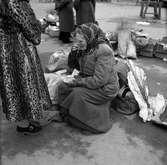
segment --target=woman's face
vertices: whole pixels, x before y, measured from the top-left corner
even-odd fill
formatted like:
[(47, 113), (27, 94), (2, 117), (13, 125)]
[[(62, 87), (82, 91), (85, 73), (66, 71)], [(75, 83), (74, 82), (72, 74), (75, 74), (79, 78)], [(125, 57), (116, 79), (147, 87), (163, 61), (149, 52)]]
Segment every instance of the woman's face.
[(86, 50), (87, 46), (87, 43), (85, 38), (83, 34), (81, 33), (83, 32), (76, 32), (75, 37), (72, 39), (74, 39), (73, 42), (73, 46), (75, 46), (80, 50)]

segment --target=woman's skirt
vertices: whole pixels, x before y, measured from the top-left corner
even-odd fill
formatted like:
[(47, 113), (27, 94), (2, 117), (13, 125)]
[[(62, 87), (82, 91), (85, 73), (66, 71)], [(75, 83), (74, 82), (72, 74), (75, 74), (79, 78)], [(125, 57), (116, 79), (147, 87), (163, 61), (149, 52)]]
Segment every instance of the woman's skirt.
[[(59, 113), (64, 113), (64, 118), (65, 116), (66, 120), (70, 122), (77, 127), (88, 130), (94, 133), (102, 133), (107, 131), (111, 128), (110, 107), (110, 103), (116, 95), (114, 93), (112, 98), (112, 96), (109, 97), (97, 90), (93, 90), (85, 88), (80, 87), (70, 88), (65, 85), (61, 85), (59, 88), (59, 105), (64, 108), (61, 109), (64, 111)], [(67, 110), (68, 108), (68, 112), (64, 110)]]

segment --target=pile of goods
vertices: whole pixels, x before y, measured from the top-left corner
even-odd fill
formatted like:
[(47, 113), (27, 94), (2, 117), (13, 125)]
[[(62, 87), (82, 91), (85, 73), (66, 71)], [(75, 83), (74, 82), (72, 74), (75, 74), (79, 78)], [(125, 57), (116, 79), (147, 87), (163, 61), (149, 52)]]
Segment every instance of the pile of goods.
[(164, 113), (167, 106), (167, 103), (165, 99), (162, 95), (158, 93), (157, 96), (152, 96), (150, 92), (149, 86), (147, 81), (147, 77), (143, 69), (135, 65), (131, 60), (127, 60), (128, 65), (130, 69), (130, 70), (128, 73), (128, 84), (135, 98), (138, 103), (140, 109), (139, 114), (139, 115), (143, 120), (145, 122), (154, 120), (155, 116), (157, 118), (162, 114)]
[(66, 70), (70, 69), (68, 67), (68, 56), (66, 52), (62, 49), (58, 49), (60, 50), (57, 50), (50, 56), (49, 63), (50, 64), (46, 65), (45, 70), (46, 73), (52, 73), (56, 72), (60, 70), (66, 69)]
[(106, 35), (114, 51), (116, 56), (119, 56), (123, 58), (130, 58), (135, 59), (137, 55), (138, 56), (142, 56), (147, 57), (158, 58), (162, 59), (165, 61), (164, 59), (167, 59), (167, 37), (163, 37), (161, 40), (157, 40), (153, 39), (146, 34), (141, 31), (143, 30), (120, 30), (122, 31), (112, 32), (107, 32)]
[(41, 19), (40, 20), (42, 27), (42, 29), (43, 33), (47, 34), (51, 37), (58, 37), (59, 35), (59, 19), (57, 14), (56, 12), (54, 13), (50, 13), (45, 17)]

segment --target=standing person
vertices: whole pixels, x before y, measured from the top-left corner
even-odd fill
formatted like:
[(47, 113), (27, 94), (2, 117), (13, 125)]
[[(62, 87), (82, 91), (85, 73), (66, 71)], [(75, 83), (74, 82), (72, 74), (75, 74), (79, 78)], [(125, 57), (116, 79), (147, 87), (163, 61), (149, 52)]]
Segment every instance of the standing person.
[(95, 14), (96, 6), (96, 0), (91, 0), (91, 1), (93, 5), (94, 10), (94, 14)]
[(59, 39), (62, 40), (63, 43), (70, 43), (71, 41), (70, 42), (71, 33), (74, 29), (74, 17), (73, 8), (73, 4), (72, 0), (56, 0), (55, 4), (55, 8), (58, 12), (59, 17), (59, 21), (60, 25), (59, 26), (60, 30)]
[(118, 76), (114, 69), (115, 61), (112, 50), (106, 41), (106, 37), (100, 28), (94, 24), (91, 23), (87, 24), (83, 24), (77, 27), (74, 33), (74, 46), (78, 48), (74, 52), (72, 48), (68, 63), (70, 68), (78, 68), (80, 72), (79, 76), (71, 80), (61, 84), (58, 89), (59, 97), (60, 114), (65, 121), (75, 126), (93, 133), (103, 133), (109, 130), (111, 128), (110, 109), (110, 102), (117, 96), (119, 88)]
[(166, 36), (167, 34), (167, 1), (163, 3), (165, 3), (166, 16)]
[(95, 23), (95, 7), (96, 1), (94, 0), (74, 0), (74, 7), (76, 11), (76, 24), (79, 25), (87, 23)]
[[(17, 131), (27, 133), (36, 133), (42, 129), (38, 121), (43, 118), (43, 112), (51, 107), (51, 103), (46, 83), (44, 77), (39, 58), (36, 49), (34, 45), (40, 44), (41, 38), (41, 27), (40, 23), (36, 18), (34, 13), (29, 3), (29, 0), (0, 0), (0, 93), (2, 101), (3, 111), (6, 115), (6, 118), (11, 121), (16, 122), (17, 126)], [(28, 46), (31, 45), (31, 48)]]

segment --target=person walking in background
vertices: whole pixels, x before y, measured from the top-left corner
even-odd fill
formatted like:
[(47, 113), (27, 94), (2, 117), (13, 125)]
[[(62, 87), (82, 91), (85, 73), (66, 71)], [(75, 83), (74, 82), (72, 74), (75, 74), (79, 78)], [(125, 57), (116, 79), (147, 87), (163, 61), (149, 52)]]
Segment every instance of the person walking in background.
[(87, 23), (95, 23), (95, 11), (96, 1), (94, 0), (74, 0), (74, 8), (76, 12), (76, 25), (79, 25)]
[(59, 11), (58, 12), (59, 17), (59, 21), (60, 25), (59, 26), (60, 30), (59, 39), (62, 40), (63, 43), (70, 43), (71, 41), (70, 42), (71, 33), (74, 29), (74, 17), (73, 8), (73, 4), (72, 0), (56, 0), (55, 3), (55, 10)]
[[(43, 112), (51, 107), (51, 101), (49, 95), (48, 89), (45, 81), (43, 71), (41, 67), (40, 60), (38, 56), (37, 51), (34, 45), (40, 44), (41, 38), (41, 27), (40, 23), (36, 18), (34, 13), (29, 3), (29, 0), (0, 0), (0, 93), (2, 101), (3, 112), (6, 114), (6, 118), (10, 121), (16, 122), (18, 132), (31, 133), (36, 133), (42, 129), (41, 125), (39, 124), (39, 120), (43, 118)], [(28, 46), (31, 45), (31, 48)]]

